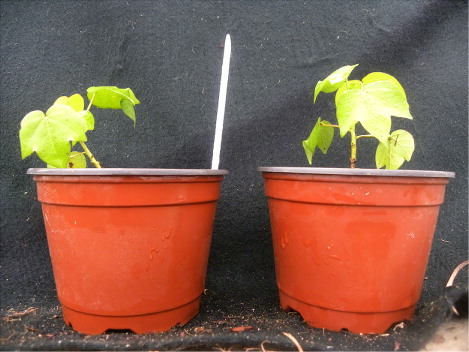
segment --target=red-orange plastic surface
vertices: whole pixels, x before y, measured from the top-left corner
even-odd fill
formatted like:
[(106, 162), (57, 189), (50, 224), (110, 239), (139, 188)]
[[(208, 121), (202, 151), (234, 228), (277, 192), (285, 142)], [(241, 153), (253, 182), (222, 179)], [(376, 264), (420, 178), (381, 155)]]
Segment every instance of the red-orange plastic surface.
[(39, 199), (42, 203), (45, 224), (59, 300), (63, 306), (64, 320), (76, 330), (90, 334), (104, 333), (107, 329), (129, 329), (139, 333), (167, 330), (180, 323), (184, 324), (197, 314), (201, 295), (203, 291), (216, 204), (220, 191), (221, 176), (125, 176), (36, 176)]
[(337, 331), (343, 329), (358, 333), (381, 333), (387, 330), (393, 323), (412, 318), (415, 305), (420, 296), (440, 204), (444, 197), (446, 178), (427, 178), (319, 175), (303, 175), (264, 173), (266, 194), (268, 198), (273, 238), (277, 280), (282, 308), (297, 310), (310, 325)]

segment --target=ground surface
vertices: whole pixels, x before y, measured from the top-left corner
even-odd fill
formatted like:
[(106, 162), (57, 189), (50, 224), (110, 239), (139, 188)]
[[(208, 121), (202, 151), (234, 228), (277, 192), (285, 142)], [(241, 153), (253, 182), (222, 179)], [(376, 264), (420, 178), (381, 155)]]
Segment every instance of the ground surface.
[(423, 347), (421, 351), (469, 351), (468, 334), (468, 322), (467, 317), (463, 319), (453, 319), (442, 324), (436, 332), (432, 339)]
[(461, 331), (467, 324), (467, 318), (458, 320), (457, 326), (451, 325), (454, 321), (449, 319), (450, 305), (457, 298), (457, 308), (467, 317), (467, 291), (454, 289), (435, 301), (418, 308), (414, 321), (395, 325), (386, 334), (365, 336), (353, 335), (347, 332), (330, 332), (308, 327), (297, 313), (286, 313), (276, 306), (268, 308), (249, 308), (256, 307), (256, 302), (240, 304), (237, 310), (240, 314), (228, 314), (222, 309), (212, 307), (226, 307), (225, 298), (215, 292), (207, 292), (202, 302), (201, 311), (193, 320), (183, 327), (177, 327), (168, 332), (139, 335), (128, 332), (112, 332), (96, 336), (87, 336), (73, 331), (63, 323), (60, 306), (38, 307), (17, 306), (2, 310), (0, 343), (1, 350), (229, 350), (298, 350), (293, 340), (284, 333), (289, 333), (300, 345), (303, 350), (441, 350), (467, 345), (467, 339)]

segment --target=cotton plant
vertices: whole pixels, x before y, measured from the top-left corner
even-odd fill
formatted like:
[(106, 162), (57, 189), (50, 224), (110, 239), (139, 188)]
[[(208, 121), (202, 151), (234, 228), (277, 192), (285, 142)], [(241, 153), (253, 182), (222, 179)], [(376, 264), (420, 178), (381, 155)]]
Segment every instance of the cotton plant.
[[(334, 129), (338, 129), (341, 137), (350, 135), (350, 167), (355, 169), (357, 161), (357, 141), (364, 138), (376, 138), (379, 142), (375, 155), (376, 168), (397, 169), (406, 161), (410, 160), (414, 150), (414, 139), (410, 133), (401, 129), (391, 132), (392, 116), (401, 118), (412, 119), (404, 89), (397, 79), (388, 74), (380, 72), (374, 72), (367, 75), (361, 80), (349, 80), (348, 77), (357, 65), (352, 65), (339, 68), (323, 80), (317, 83), (314, 94), (314, 103), (319, 93), (335, 93), (336, 116), (337, 124), (333, 124), (319, 117), (308, 139), (302, 141), (308, 162), (312, 165), (312, 158), (317, 148), (326, 154), (334, 138)], [(368, 134), (357, 135), (356, 130), (359, 123)]]
[[(94, 129), (95, 121), (94, 116), (89, 109), (93, 106), (104, 109), (120, 109), (133, 121), (135, 127), (136, 117), (134, 106), (140, 103), (130, 88), (123, 89), (113, 86), (89, 87), (86, 94), (90, 102), (85, 110), (85, 99), (79, 94), (59, 97), (45, 113), (39, 110), (28, 113), (22, 120), (19, 134), (22, 158), (26, 158), (35, 152), (40, 159), (46, 163), (48, 167), (63, 168), (85, 168), (87, 165), (86, 156), (96, 168), (102, 168), (85, 143), (87, 139), (86, 133)], [(77, 143), (82, 147), (81, 152), (71, 150)]]

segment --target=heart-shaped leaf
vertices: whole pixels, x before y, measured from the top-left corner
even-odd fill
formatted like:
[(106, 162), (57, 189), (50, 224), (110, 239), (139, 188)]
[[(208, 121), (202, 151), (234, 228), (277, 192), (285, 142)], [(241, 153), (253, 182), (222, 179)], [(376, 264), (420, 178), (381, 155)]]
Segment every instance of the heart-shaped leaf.
[(382, 141), (386, 141), (387, 137), (388, 138), (392, 123), (390, 116), (380, 114), (380, 110), (374, 113), (376, 114), (368, 114), (364, 115), (360, 122), (365, 129), (367, 131), (381, 142)]
[(363, 83), (359, 80), (350, 80), (352, 81), (348, 81), (341, 85), (341, 86), (337, 91), (335, 97), (335, 102), (336, 106), (341, 96), (345, 91), (353, 89), (360, 90), (362, 87)]
[(135, 96), (132, 90), (129, 88), (122, 89), (114, 86), (102, 86), (100, 87), (91, 87), (87, 89), (87, 95), (92, 104), (100, 108), (122, 109), (125, 114), (134, 121), (135, 125), (136, 118), (135, 113), (133, 106), (140, 103), (140, 102)]
[(364, 91), (374, 102), (379, 109), (385, 114), (392, 116), (412, 119), (409, 109), (409, 105), (406, 99), (406, 96), (401, 86), (398, 86), (394, 83), (390, 81), (376, 81), (365, 84)]
[(87, 160), (84, 154), (74, 151), (72, 151), (67, 162), (67, 167), (70, 168), (86, 168), (87, 166)]
[(405, 92), (403, 88), (396, 78), (388, 74), (381, 72), (373, 72), (365, 76), (362, 80), (364, 84), (368, 84), (373, 82), (382, 81), (389, 81), (396, 85), (403, 95), (406, 96)]
[(76, 112), (84, 110), (84, 101), (83, 97), (79, 94), (75, 94), (69, 97), (65, 96), (63, 96), (57, 99), (54, 103), (54, 105), (59, 104), (66, 105), (72, 107)]
[(79, 94), (75, 94), (71, 96), (70, 95), (69, 100), (70, 106), (76, 111), (83, 111), (84, 109), (84, 101), (83, 97)]
[(85, 141), (87, 140), (83, 123), (83, 118), (70, 106), (59, 104), (55, 104), (45, 114), (41, 111), (33, 111), (26, 115), (21, 122), (20, 137), (21, 150), (23, 159), (35, 152), (46, 163), (56, 167), (63, 168), (67, 166), (67, 161), (70, 154), (70, 142)]
[(92, 99), (92, 104), (98, 107), (102, 108), (121, 109), (121, 101), (124, 99), (128, 99), (135, 105), (140, 103), (138, 99), (135, 96), (132, 90), (129, 88), (122, 89), (114, 86), (104, 86), (100, 87), (91, 87), (87, 89), (87, 95), (91, 102)]
[(330, 93), (336, 91), (345, 81), (351, 73), (352, 71), (359, 64), (355, 65), (344, 66), (335, 71), (323, 80), (318, 82), (315, 88), (314, 99), (315, 103), (317, 95), (321, 92)]
[(405, 97), (400, 88), (390, 81), (374, 81), (365, 85), (360, 89), (353, 89), (345, 90), (339, 97), (337, 103), (337, 118), (339, 123), (341, 136), (344, 136), (357, 122), (361, 122), (364, 128), (381, 142), (386, 143), (391, 127), (391, 116), (395, 116), (408, 118), (412, 118), (409, 111), (409, 107)]
[(83, 111), (78, 111), (78, 114), (81, 116), (85, 123), (85, 130), (94, 130), (95, 122), (93, 114), (90, 111), (86, 110), (81, 110)]
[(402, 165), (405, 160), (409, 161), (413, 153), (415, 147), (413, 138), (411, 134), (404, 130), (395, 130), (389, 137), (386, 143), (380, 143), (376, 151), (375, 159), (377, 168), (386, 167), (386, 169), (398, 169)]
[(75, 94), (69, 97), (63, 96), (57, 99), (54, 103), (54, 105), (64, 105), (69, 106), (79, 113), (79, 115), (83, 118), (83, 122), (85, 131), (94, 129), (94, 118), (93, 114), (89, 111), (84, 109), (84, 101), (83, 97), (79, 94)]
[(129, 99), (122, 99), (121, 102), (121, 108), (124, 113), (130, 118), (134, 121), (134, 127), (136, 123), (136, 117), (135, 113), (134, 106), (133, 102)]
[[(84, 153), (80, 153), (75, 151), (72, 151), (68, 159), (67, 164), (67, 168), (87, 168), (87, 161), (85, 156)], [(57, 168), (49, 164), (47, 164), (48, 169), (49, 168)]]
[(315, 152), (317, 146), (324, 154), (326, 154), (332, 142), (334, 134), (334, 127), (328, 126), (324, 126), (322, 123), (329, 125), (329, 122), (325, 121), (321, 121), (321, 118), (318, 118), (317, 122), (314, 127), (308, 139), (303, 141), (302, 144), (306, 154), (309, 164), (312, 164), (312, 158)]

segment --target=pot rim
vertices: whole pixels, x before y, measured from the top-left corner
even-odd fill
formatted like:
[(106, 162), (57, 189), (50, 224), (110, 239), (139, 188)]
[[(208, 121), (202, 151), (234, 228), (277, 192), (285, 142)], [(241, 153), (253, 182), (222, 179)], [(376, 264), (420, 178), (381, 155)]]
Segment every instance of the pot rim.
[(304, 167), (258, 167), (258, 171), (270, 173), (288, 173), (307, 174), (330, 175), (366, 176), (416, 177), (430, 177), (451, 178), (455, 178), (455, 173), (446, 171), (415, 170), (397, 170), (375, 169), (362, 169), (358, 168), (354, 169), (348, 168), (326, 168)]
[(198, 169), (171, 169), (149, 168), (103, 168), (99, 169), (95, 168), (76, 168), (72, 169), (68, 168), (29, 168), (26, 174), (35, 175), (58, 176), (207, 176), (226, 175), (230, 172), (226, 170)]

